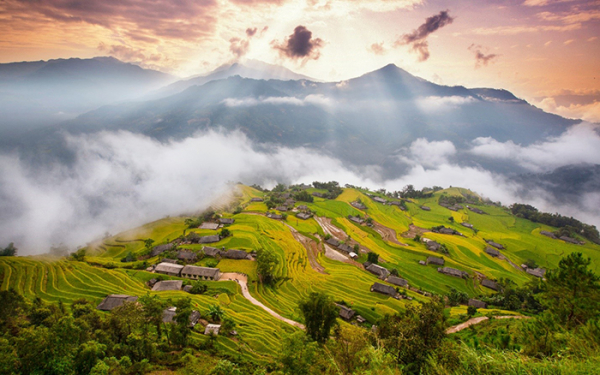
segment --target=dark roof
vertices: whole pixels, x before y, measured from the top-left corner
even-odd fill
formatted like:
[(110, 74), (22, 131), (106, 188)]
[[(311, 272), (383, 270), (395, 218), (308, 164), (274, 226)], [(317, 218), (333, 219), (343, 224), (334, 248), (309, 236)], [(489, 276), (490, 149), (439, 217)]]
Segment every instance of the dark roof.
[(443, 268), (438, 268), (438, 272), (449, 275), (462, 278), (468, 275), (466, 272), (456, 269), (448, 267), (441, 267)]
[(263, 202), (263, 198), (255, 197), (254, 197), (249, 201), (254, 202)]
[(480, 214), (485, 214), (485, 212), (475, 207), (472, 207), (467, 205), (467, 208), (473, 212)]
[(388, 277), (386, 281), (392, 284), (399, 286), (405, 287), (408, 285), (408, 281), (402, 278), (391, 275), (391, 276)]
[(577, 240), (573, 238), (566, 236), (562, 236), (558, 238), (568, 243), (576, 244), (580, 244), (581, 243)]
[(353, 207), (354, 207), (358, 209), (363, 210), (367, 209), (367, 207), (361, 203), (355, 201), (350, 203)]
[(422, 210), (429, 211), (432, 209), (430, 207), (426, 206), (422, 206), (420, 207)]
[(460, 224), (464, 226), (465, 226), (465, 227), (473, 229), (473, 225), (469, 223), (465, 222), (464, 222)]
[(180, 290), (182, 289), (183, 281), (181, 280), (164, 280), (158, 282), (153, 286), (152, 290), (155, 291), (167, 291)]
[(488, 279), (484, 279), (481, 281), (481, 285), (490, 289), (497, 291), (499, 290), (498, 284), (494, 281)]
[(340, 242), (334, 238), (332, 237), (331, 237), (325, 241), (328, 244), (337, 248), (340, 244)]
[(220, 236), (218, 235), (209, 235), (211, 236), (206, 236), (200, 237), (199, 242), (200, 243), (212, 243), (219, 242), (220, 240)]
[(306, 220), (311, 218), (311, 215), (307, 213), (299, 213), (295, 216), (303, 220)]
[(494, 249), (488, 246), (488, 247), (485, 248), (485, 252), (490, 255), (496, 257), (497, 257), (501, 254), (500, 253), (497, 249)]
[(324, 194), (317, 192), (313, 192), (312, 195), (318, 197), (322, 197), (320, 198), (324, 197)]
[[(163, 317), (162, 321), (165, 323), (174, 323), (174, 319), (176, 314), (176, 307), (172, 307), (165, 309), (163, 312)], [(197, 323), (201, 316), (199, 312), (195, 310), (193, 310), (190, 316), (190, 327), (192, 327)]]
[(179, 251), (177, 255), (177, 258), (181, 260), (191, 261), (195, 261), (197, 259), (197, 255), (195, 252), (191, 251)]
[(504, 246), (498, 243), (491, 240), (487, 241), (487, 242), (489, 245), (501, 250), (504, 249)]
[(355, 311), (347, 307), (342, 305), (338, 305), (339, 309), (340, 307), (339, 316), (342, 318), (346, 320), (350, 320), (355, 314)]
[(348, 218), (348, 219), (357, 223), (361, 224), (365, 221), (361, 218), (356, 216), (349, 215)]
[(540, 234), (551, 238), (555, 239), (557, 238), (555, 234), (551, 232), (547, 231), (542, 231), (544, 230), (540, 231)]
[(389, 295), (391, 296), (395, 296), (397, 292), (396, 292), (395, 288), (392, 287), (384, 284), (378, 283), (377, 282), (372, 285), (371, 289), (371, 292), (376, 292)]
[(201, 267), (188, 265), (183, 268), (181, 274), (184, 275), (193, 275), (201, 277), (216, 278), (217, 278), (218, 275), (220, 271), (218, 268)]
[(220, 255), (220, 250), (217, 248), (208, 246), (204, 246), (202, 249), (202, 250), (206, 256), (216, 257), (218, 255)]
[(545, 274), (546, 270), (542, 268), (537, 268), (533, 269), (531, 268), (527, 268), (526, 271), (527, 273), (540, 278), (543, 278)]
[(374, 199), (373, 200), (380, 203), (385, 203), (388, 201), (380, 197), (376, 196), (372, 198)]
[(286, 211), (288, 210), (287, 206), (283, 205), (282, 206), (278, 206), (277, 205), (276, 210), (281, 211)]
[(353, 247), (350, 246), (346, 244), (340, 244), (338, 247), (338, 249), (344, 252), (348, 253), (353, 252)]
[(308, 210), (308, 207), (305, 205), (299, 205), (297, 208), (297, 209), (302, 210)]
[(233, 224), (235, 220), (236, 219), (230, 218), (220, 218), (219, 221), (221, 224)]
[(372, 273), (382, 278), (383, 278), (387, 277), (390, 273), (387, 269), (374, 263), (369, 265), (366, 269), (367, 270)]
[(247, 259), (249, 256), (249, 254), (242, 250), (230, 249), (226, 251), (221, 253), (221, 256), (225, 258), (232, 259)]
[(155, 246), (151, 252), (150, 255), (152, 257), (156, 256), (164, 252), (165, 251), (171, 250), (173, 248), (173, 244), (169, 244), (171, 243), (167, 244), (166, 244)]
[(268, 212), (267, 217), (274, 219), (283, 219), (283, 216), (279, 214), (269, 213)]
[(217, 223), (207, 222), (203, 222), (200, 226), (199, 228), (202, 229), (216, 230), (219, 228), (219, 224)]
[(444, 227), (439, 229), (439, 233), (444, 234), (455, 234), (456, 231), (454, 229), (450, 228), (449, 228)]
[(443, 258), (441, 258), (433, 256), (429, 256), (427, 259), (427, 264), (442, 265), (444, 265), (445, 261)]
[(468, 306), (472, 306), (478, 308), (486, 308), (487, 306), (487, 304), (486, 303), (476, 299), (469, 299), (468, 302)]
[(105, 311), (109, 311), (113, 309), (122, 305), (127, 302), (133, 302), (137, 301), (138, 297), (136, 296), (122, 295), (115, 294), (109, 295), (97, 306), (97, 309)]
[(428, 250), (433, 251), (437, 251), (441, 248), (441, 244), (433, 240), (427, 239), (423, 239), (423, 240), (425, 243)]

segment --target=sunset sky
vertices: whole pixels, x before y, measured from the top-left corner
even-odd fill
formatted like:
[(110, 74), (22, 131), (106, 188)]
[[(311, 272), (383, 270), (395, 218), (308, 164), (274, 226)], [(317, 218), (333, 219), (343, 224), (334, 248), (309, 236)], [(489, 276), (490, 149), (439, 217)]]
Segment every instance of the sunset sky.
[(76, 57), (85, 58), (104, 55), (182, 76), (205, 73), (223, 64), (245, 59), (254, 59), (285, 66), (297, 72), (320, 80), (337, 81), (357, 76), (392, 62), (415, 75), (440, 84), (504, 88), (542, 108), (566, 116), (600, 122), (600, 1), (542, 0), (423, 1), (419, 0), (297, 0), (203, 0), (39, 0), (35, 1), (3, 0), (0, 4), (0, 63)]

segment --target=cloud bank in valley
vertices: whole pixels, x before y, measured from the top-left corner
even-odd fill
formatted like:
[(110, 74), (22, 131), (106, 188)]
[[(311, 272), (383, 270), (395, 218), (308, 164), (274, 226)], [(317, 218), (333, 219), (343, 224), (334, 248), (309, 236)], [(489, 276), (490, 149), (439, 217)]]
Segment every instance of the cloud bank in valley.
[[(399, 190), (409, 183), (421, 188), (427, 186), (459, 186), (468, 188), (493, 200), (509, 204), (520, 200), (521, 186), (503, 176), (475, 166), (463, 166), (455, 160), (464, 151), (449, 141), (432, 141), (422, 138), (416, 140), (402, 151), (398, 161), (408, 166), (407, 173), (398, 179), (386, 180), (382, 170), (376, 166), (352, 167), (337, 159), (307, 148), (268, 147), (269, 153), (262, 152), (240, 132), (228, 133), (211, 131), (180, 141), (162, 143), (147, 137), (126, 132), (105, 132), (81, 136), (66, 136), (69, 147), (78, 157), (71, 167), (56, 165), (42, 172), (32, 169), (14, 156), (0, 156), (0, 247), (14, 241), (21, 250), (21, 255), (47, 252), (52, 244), (65, 243), (72, 248), (102, 236), (106, 231), (116, 233), (170, 215), (194, 212), (206, 208), (234, 182), (272, 186), (277, 182), (294, 183), (332, 180), (375, 189)], [(540, 144), (524, 147), (487, 138), (474, 140), (470, 152), (478, 156), (510, 159), (533, 170), (541, 170), (542, 165), (557, 166), (585, 161), (600, 163), (600, 136), (592, 125), (581, 125), (571, 129), (561, 136)], [(581, 197), (580, 206), (559, 206), (542, 192), (527, 197), (527, 202), (543, 210), (571, 215), (596, 225), (600, 224), (600, 218), (593, 208), (600, 204), (600, 194), (589, 194)], [(578, 147), (568, 147), (575, 142)]]

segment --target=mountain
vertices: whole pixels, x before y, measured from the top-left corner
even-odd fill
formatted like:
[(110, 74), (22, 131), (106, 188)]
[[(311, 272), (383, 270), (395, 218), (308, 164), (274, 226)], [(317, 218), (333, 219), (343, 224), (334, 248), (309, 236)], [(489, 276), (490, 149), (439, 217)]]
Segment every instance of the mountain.
[(212, 72), (206, 75), (190, 77), (173, 83), (156, 91), (151, 95), (154, 99), (173, 95), (179, 93), (192, 86), (200, 86), (211, 81), (224, 79), (235, 76), (260, 80), (281, 80), (285, 81), (292, 80), (304, 80), (315, 81), (314, 79), (294, 72), (284, 67), (270, 64), (255, 60), (248, 60), (243, 63), (236, 63), (224, 65), (216, 69)]
[(160, 140), (187, 138), (199, 131), (220, 128), (231, 130), (240, 129), (253, 141), (293, 147), (304, 146), (313, 148), (341, 159), (351, 165), (379, 165), (389, 177), (400, 175), (408, 166), (401, 159), (407, 148), (416, 139), (425, 138), (431, 141), (451, 141), (458, 151), (455, 157), (464, 164), (481, 165), (492, 170), (510, 170), (524, 173), (515, 165), (477, 158), (465, 152), (477, 137), (491, 137), (500, 142), (512, 141), (518, 144), (527, 145), (561, 133), (577, 122), (544, 112), (506, 91), (491, 89), (468, 89), (462, 86), (448, 86), (438, 85), (416, 77), (392, 64), (349, 81), (329, 83), (307, 81), (257, 80), (235, 76), (190, 87), (178, 94), (155, 100), (103, 107), (51, 128), (37, 135), (41, 144), (36, 147), (46, 152), (56, 147), (57, 134), (63, 130), (75, 133), (122, 129), (147, 135)]
[(56, 123), (104, 105), (134, 99), (148, 92), (171, 82), (175, 79), (173, 76), (153, 70), (145, 69), (133, 64), (125, 63), (111, 57), (98, 57), (89, 59), (81, 59), (75, 58), (44, 61), (0, 64), (0, 112), (3, 116), (3, 126), (0, 131), (3, 135)]

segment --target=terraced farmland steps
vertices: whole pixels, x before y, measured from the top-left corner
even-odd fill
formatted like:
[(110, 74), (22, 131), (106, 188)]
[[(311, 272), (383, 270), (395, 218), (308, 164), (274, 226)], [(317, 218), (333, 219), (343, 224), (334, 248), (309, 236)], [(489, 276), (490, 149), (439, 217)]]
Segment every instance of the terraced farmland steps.
[(247, 285), (247, 276), (242, 274), (236, 273), (223, 273), (221, 276), (220, 281), (235, 281), (241, 286), (242, 294), (248, 301), (264, 310), (272, 316), (277, 319), (291, 325), (304, 330), (305, 326), (302, 324), (292, 320), (283, 317), (263, 304), (259, 301), (254, 298), (249, 292)]
[(286, 223), (286, 225), (292, 233), (293, 237), (305, 247), (307, 251), (307, 255), (309, 263), (314, 270), (322, 274), (328, 274), (323, 266), (319, 264), (317, 260), (317, 256), (319, 252), (319, 248), (317, 243), (311, 239), (305, 236), (300, 233), (293, 227)]

